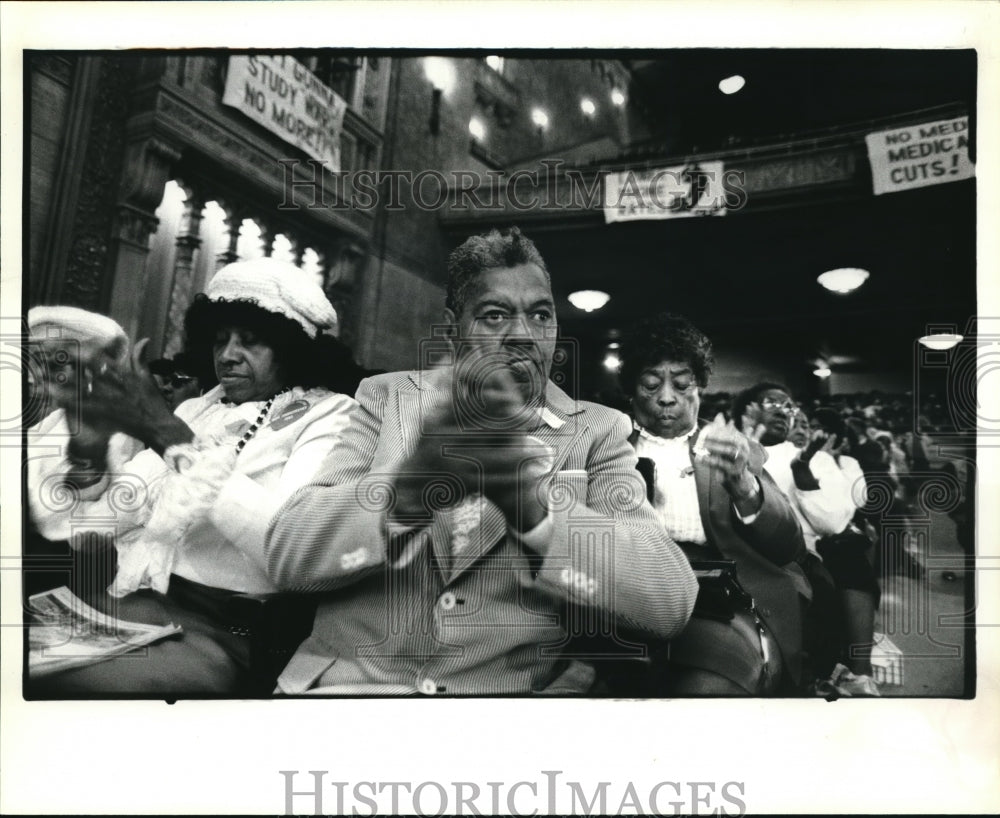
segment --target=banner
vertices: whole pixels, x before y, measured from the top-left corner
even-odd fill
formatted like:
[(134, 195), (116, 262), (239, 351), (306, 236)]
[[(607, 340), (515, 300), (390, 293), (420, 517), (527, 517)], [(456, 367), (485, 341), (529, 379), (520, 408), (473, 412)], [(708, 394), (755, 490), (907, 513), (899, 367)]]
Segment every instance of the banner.
[(695, 216), (725, 215), (726, 203), (722, 161), (710, 161), (657, 169), (632, 170), (606, 174), (604, 178), (604, 211), (606, 223), (647, 219), (664, 219)]
[(331, 172), (340, 171), (340, 136), (347, 103), (296, 59), (287, 55), (241, 55), (230, 57), (223, 99), (224, 104), (235, 108), (287, 142), (301, 149), (315, 159), (322, 161)]
[(968, 116), (939, 121), (869, 134), (865, 136), (871, 167), (875, 195), (968, 179), (974, 177), (974, 167), (968, 156)]

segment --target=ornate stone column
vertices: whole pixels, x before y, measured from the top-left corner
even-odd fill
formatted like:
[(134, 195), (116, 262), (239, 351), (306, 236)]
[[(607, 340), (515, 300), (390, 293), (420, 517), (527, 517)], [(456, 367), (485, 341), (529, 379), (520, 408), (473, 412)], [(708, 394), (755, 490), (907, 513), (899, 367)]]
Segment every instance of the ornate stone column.
[(205, 202), (204, 197), (199, 191), (185, 187), (188, 194), (185, 204), (185, 210), (176, 242), (176, 250), (171, 291), (164, 342), (164, 355), (171, 356), (182, 350), (184, 317), (193, 297), (194, 260), (197, 249), (201, 246), (200, 227)]
[(342, 239), (321, 253), (321, 262), (325, 271), (325, 294), (338, 312), (339, 336), (342, 341), (353, 348), (356, 342), (356, 325), (354, 304), (355, 296), (355, 282), (360, 275), (366, 259), (365, 249), (359, 244), (349, 239)]
[(241, 211), (225, 202), (220, 201), (220, 205), (224, 208), (226, 215), (225, 223), (228, 231), (228, 247), (217, 255), (215, 268), (216, 272), (223, 267), (238, 260), (237, 247), (240, 235), (240, 230), (242, 225), (243, 215)]
[(295, 265), (302, 268), (304, 253), (306, 248), (306, 244), (300, 236), (293, 235), (286, 233), (286, 235), (290, 240), (293, 257), (293, 261)]
[(263, 251), (264, 256), (268, 258), (272, 257), (274, 240), (278, 232), (272, 225), (265, 222), (261, 219), (256, 219), (260, 228)]
[(180, 157), (179, 151), (156, 138), (128, 144), (112, 237), (109, 314), (121, 324), (131, 338), (135, 339), (142, 311), (142, 300), (146, 291), (146, 261), (149, 251), (149, 239), (159, 223), (154, 213), (162, 199), (165, 185), (170, 178), (172, 166)]

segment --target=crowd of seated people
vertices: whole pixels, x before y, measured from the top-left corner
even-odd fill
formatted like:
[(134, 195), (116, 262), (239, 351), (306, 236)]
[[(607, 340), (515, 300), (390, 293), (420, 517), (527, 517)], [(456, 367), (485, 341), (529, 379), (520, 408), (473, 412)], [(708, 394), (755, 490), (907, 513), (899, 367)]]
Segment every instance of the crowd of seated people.
[[(866, 481), (888, 475), (907, 503), (908, 476), (926, 467), (926, 441), (897, 425), (903, 401), (836, 398), (803, 407), (781, 383), (762, 383), (738, 395), (706, 393), (714, 362), (711, 340), (682, 316), (663, 313), (636, 322), (621, 345), (623, 412), (568, 396), (549, 378), (558, 328), (550, 275), (534, 244), (516, 229), (474, 236), (450, 255), (444, 317), (453, 330), (427, 370), (374, 374), (361, 371), (347, 348), (327, 333), (337, 316), (319, 287), (293, 266), (268, 259), (232, 264), (220, 270), (187, 312), (185, 353), (147, 365), (143, 348), (106, 317), (64, 307), (34, 308), (28, 326), (47, 357), (49, 377), (36, 385), (43, 408), (28, 435), (27, 485), (32, 527), (44, 537), (85, 549), (87, 525), (115, 516), (116, 575), (108, 588), (89, 589), (85, 602), (129, 621), (181, 624), (184, 633), (148, 647), (143, 658), (123, 657), (29, 681), (31, 696), (182, 695), (588, 695), (732, 696), (879, 695), (870, 664), (879, 582), (872, 555), (872, 527), (862, 513)], [(253, 641), (264, 633), (285, 641), (281, 663), (255, 667)], [(287, 619), (288, 601), (304, 602), (306, 628)], [(75, 357), (65, 355), (65, 338), (77, 342)]]

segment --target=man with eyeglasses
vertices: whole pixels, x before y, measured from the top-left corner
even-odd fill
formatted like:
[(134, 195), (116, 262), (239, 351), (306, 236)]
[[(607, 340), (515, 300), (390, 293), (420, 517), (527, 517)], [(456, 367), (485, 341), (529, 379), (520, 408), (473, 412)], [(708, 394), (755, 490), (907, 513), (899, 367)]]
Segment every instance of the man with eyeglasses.
[(759, 423), (765, 428), (760, 440), (768, 455), (764, 467), (791, 502), (801, 524), (807, 549), (815, 555), (817, 538), (840, 533), (852, 518), (857, 507), (852, 501), (851, 484), (837, 465), (831, 452), (837, 439), (818, 430), (812, 433), (805, 446), (800, 449), (789, 439), (798, 409), (785, 386), (764, 382), (736, 396), (733, 407), (733, 417), (752, 417), (755, 428)]
[(149, 369), (154, 378), (161, 393), (172, 410), (188, 399), (199, 396), (201, 392), (200, 385), (197, 378), (189, 373), (189, 367), (181, 353), (172, 359), (162, 358), (150, 362)]

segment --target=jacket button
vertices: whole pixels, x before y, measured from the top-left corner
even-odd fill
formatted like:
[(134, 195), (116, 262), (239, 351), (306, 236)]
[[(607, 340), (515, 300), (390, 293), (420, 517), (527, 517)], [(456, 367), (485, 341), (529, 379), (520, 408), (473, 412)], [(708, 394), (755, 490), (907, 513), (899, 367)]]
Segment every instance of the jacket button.
[(432, 679), (426, 678), (420, 682), (420, 692), (426, 695), (434, 695), (437, 691), (437, 685)]
[(440, 605), (443, 610), (450, 610), (454, 608), (456, 604), (456, 596), (451, 592), (446, 592), (440, 597), (439, 602)]

